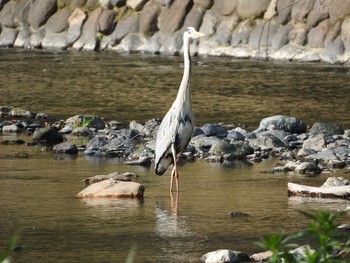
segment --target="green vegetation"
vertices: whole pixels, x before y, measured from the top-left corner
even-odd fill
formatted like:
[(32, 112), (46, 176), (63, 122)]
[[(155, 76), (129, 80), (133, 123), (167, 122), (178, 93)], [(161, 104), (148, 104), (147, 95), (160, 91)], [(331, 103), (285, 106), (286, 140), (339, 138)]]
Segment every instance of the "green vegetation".
[[(292, 263), (342, 263), (349, 262), (349, 258), (345, 259), (342, 259), (341, 254), (350, 253), (350, 237), (346, 236), (337, 229), (339, 225), (337, 221), (345, 212), (338, 212), (334, 214), (326, 211), (320, 211), (315, 213), (305, 212), (299, 212), (311, 220), (311, 222), (307, 230), (299, 232), (293, 235), (286, 235), (282, 233), (276, 233), (265, 237), (261, 242), (257, 242), (256, 244), (261, 247), (272, 252), (273, 254), (271, 258), (266, 262), (275, 263), (279, 262)], [(290, 250), (300, 246), (293, 242), (300, 239), (306, 239), (314, 248), (312, 249), (308, 246), (304, 246), (303, 253), (292, 253)]]
[(12, 237), (7, 246), (1, 253), (0, 256), (0, 262), (2, 262), (6, 260), (11, 252), (15, 247), (17, 242), (19, 239), (20, 235), (20, 231), (18, 230), (17, 230)]
[(91, 127), (91, 125), (94, 119), (95, 119), (95, 115), (94, 114), (90, 115), (85, 115), (81, 116), (79, 124), (77, 121), (73, 124), (73, 129), (79, 128), (90, 127)]

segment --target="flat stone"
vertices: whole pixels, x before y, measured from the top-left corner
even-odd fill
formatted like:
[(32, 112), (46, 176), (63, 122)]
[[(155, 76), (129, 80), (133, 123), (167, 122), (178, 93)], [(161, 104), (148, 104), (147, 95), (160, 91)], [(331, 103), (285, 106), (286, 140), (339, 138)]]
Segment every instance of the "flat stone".
[(79, 193), (78, 192), (77, 197), (82, 198), (142, 198), (144, 193), (145, 187), (139, 183), (133, 182), (127, 182), (117, 181), (110, 179), (92, 184), (87, 187)]

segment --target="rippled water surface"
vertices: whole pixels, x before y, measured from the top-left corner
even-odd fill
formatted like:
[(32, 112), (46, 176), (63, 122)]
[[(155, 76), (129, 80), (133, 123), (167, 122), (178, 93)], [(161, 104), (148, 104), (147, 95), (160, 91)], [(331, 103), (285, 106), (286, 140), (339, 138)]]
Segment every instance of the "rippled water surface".
[[(211, 164), (200, 160), (180, 166), (180, 179), (181, 191), (178, 203), (169, 196), (169, 171), (162, 177), (155, 176), (152, 168), (133, 167), (121, 165), (118, 159), (91, 159), (80, 155), (75, 158), (57, 158), (38, 147), (0, 145), (0, 252), (17, 228), (21, 229), (20, 250), (13, 254), (15, 262), (127, 262), (198, 262), (200, 257), (208, 251), (224, 248), (252, 253), (260, 250), (253, 243), (266, 234), (281, 230), (292, 232), (302, 229), (307, 223), (296, 210), (322, 209), (343, 209), (350, 204), (346, 200), (320, 200), (287, 197), (287, 181), (316, 185), (321, 185), (330, 174), (323, 174), (314, 178), (307, 178), (291, 174), (268, 174), (260, 172), (268, 170), (278, 160), (269, 160), (254, 165), (238, 162), (230, 164)], [(151, 118), (162, 117), (176, 95), (183, 69), (181, 57), (126, 55), (105, 52), (101, 53), (25, 51), (13, 49), (0, 51), (0, 105), (13, 105), (37, 112), (45, 112), (54, 118), (61, 119), (78, 114), (94, 114), (128, 123), (131, 119), (143, 122)], [(284, 114), (298, 117), (311, 125), (317, 121), (334, 121), (350, 129), (349, 111), (350, 99), (349, 91), (350, 67), (313, 64), (297, 64), (243, 61), (226, 58), (194, 57), (193, 62), (192, 101), (198, 125), (206, 123), (244, 123), (250, 131), (256, 128), (261, 118), (277, 114)], [(144, 200), (83, 200), (75, 198), (76, 194), (83, 189), (82, 178), (106, 173), (131, 171), (139, 175), (138, 181), (146, 187)], [(249, 217), (232, 219), (226, 214), (231, 211), (239, 211), (249, 214)], [(20, 138), (28, 142), (32, 139), (24, 135), (3, 135), (0, 140)], [(341, 170), (332, 175), (349, 177), (345, 170)], [(17, 153), (28, 153), (28, 158), (19, 158)]]

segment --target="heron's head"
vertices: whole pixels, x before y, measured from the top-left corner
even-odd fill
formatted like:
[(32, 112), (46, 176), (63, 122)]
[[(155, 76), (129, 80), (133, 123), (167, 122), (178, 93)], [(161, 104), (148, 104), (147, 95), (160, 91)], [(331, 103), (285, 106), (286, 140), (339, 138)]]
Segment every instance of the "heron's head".
[(185, 33), (183, 34), (187, 34), (188, 37), (192, 39), (196, 39), (197, 38), (202, 37), (205, 35), (202, 33), (197, 31), (192, 27), (188, 27), (185, 29)]

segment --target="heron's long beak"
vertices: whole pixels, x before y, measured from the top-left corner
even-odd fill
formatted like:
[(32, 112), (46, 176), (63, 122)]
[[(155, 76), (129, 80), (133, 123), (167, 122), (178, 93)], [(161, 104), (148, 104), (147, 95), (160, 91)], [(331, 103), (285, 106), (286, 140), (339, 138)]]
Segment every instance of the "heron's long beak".
[(206, 35), (200, 32), (196, 31), (197, 32), (193, 32), (194, 35), (199, 38), (200, 37), (202, 37)]

